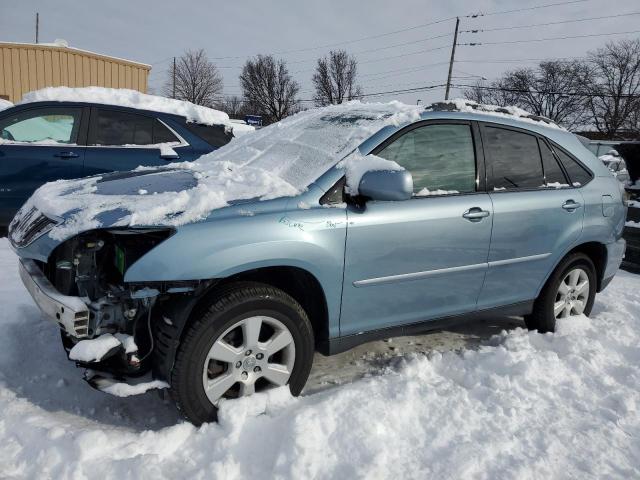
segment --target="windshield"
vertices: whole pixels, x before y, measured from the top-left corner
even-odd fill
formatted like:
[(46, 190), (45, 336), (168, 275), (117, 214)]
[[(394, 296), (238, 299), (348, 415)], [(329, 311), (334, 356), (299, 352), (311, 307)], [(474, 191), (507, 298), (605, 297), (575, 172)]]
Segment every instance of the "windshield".
[(359, 102), (351, 102), (346, 104), (301, 112), (278, 123), (236, 139), (226, 146), (199, 159), (197, 169), (206, 170), (211, 161), (228, 161), (238, 165), (263, 169), (276, 175), (297, 189), (302, 190), (308, 186), (365, 140), (385, 125), (396, 125), (418, 119), (421, 108), (401, 104), (397, 102), (370, 104), (363, 104)]

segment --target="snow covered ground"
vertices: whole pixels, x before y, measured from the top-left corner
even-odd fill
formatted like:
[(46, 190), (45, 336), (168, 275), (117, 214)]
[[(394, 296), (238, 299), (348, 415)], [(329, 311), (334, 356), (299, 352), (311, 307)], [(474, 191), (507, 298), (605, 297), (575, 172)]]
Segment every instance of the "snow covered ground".
[[(640, 470), (640, 277), (622, 272), (597, 300), (591, 320), (577, 316), (563, 323), (558, 334), (541, 335), (518, 328), (500, 332), (493, 323), (448, 333), (371, 344), (335, 358), (319, 358), (305, 396), (293, 399), (284, 388), (251, 398), (224, 402), (220, 423), (196, 428), (179, 420), (171, 406), (154, 393), (132, 398), (116, 398), (91, 390), (80, 378), (81, 371), (68, 362), (59, 343), (57, 328), (42, 318), (18, 280), (15, 258), (4, 238), (0, 240), (0, 478), (12, 478), (292, 478), (639, 478)], [(507, 327), (520, 324), (518, 320), (499, 320)]]

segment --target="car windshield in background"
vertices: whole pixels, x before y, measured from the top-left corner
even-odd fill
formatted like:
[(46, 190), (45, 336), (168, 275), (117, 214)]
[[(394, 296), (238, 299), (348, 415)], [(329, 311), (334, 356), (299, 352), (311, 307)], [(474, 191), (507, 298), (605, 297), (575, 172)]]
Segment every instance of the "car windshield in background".
[(236, 140), (219, 150), (201, 158), (200, 162), (215, 160), (229, 161), (238, 164), (264, 169), (277, 175), (298, 189), (304, 189), (330, 168), (352, 151), (367, 138), (387, 124), (401, 122), (406, 114), (417, 115), (417, 108), (398, 104), (391, 104), (344, 105), (302, 112), (278, 123)]

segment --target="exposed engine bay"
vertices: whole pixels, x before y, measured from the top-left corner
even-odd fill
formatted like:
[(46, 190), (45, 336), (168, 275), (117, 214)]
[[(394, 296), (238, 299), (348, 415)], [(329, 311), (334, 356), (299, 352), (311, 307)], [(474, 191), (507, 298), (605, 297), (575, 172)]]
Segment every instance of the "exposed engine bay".
[(52, 253), (47, 263), (40, 262), (39, 267), (57, 291), (63, 295), (81, 298), (88, 307), (89, 315), (76, 324), (72, 332), (61, 323), (63, 344), (68, 353), (80, 342), (114, 335), (122, 341), (114, 342), (114, 349), (101, 352), (98, 358), (70, 356), (80, 366), (120, 376), (139, 376), (149, 371), (150, 361), (145, 361), (152, 354), (154, 343), (152, 323), (160, 316), (154, 307), (174, 293), (187, 293), (195, 290), (200, 282), (180, 282), (149, 284), (129, 284), (124, 282), (125, 273), (129, 267), (146, 253), (172, 234), (173, 230), (165, 228), (149, 229), (116, 229), (91, 231), (75, 237), (59, 245)]

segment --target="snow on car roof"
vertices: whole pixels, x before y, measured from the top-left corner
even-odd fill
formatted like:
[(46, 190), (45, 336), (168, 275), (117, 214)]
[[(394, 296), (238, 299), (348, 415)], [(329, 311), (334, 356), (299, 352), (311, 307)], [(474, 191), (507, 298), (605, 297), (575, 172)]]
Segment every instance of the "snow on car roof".
[(515, 106), (502, 106), (483, 104), (471, 100), (463, 99), (454, 99), (435, 103), (425, 108), (426, 110), (437, 111), (453, 111), (491, 115), (495, 116), (513, 118), (523, 121), (538, 124), (542, 124), (548, 127), (565, 130), (550, 119), (543, 116), (533, 114), (525, 110)]
[(0, 111), (4, 110), (13, 106), (13, 103), (7, 100), (1, 99), (0, 100)]
[(67, 218), (64, 223), (55, 227), (50, 233), (51, 238), (62, 239), (83, 231), (104, 226), (102, 220), (107, 212), (122, 212), (116, 222), (111, 222), (108, 226), (149, 225), (180, 225), (204, 219), (214, 210), (227, 206), (231, 201), (251, 199), (264, 200), (297, 195), (381, 128), (388, 125), (396, 126), (419, 119), (423, 107), (411, 106), (397, 102), (368, 104), (356, 102), (304, 111), (234, 141), (194, 162), (176, 163), (160, 168), (138, 168), (153, 176), (168, 174), (167, 168), (193, 174), (194, 184), (184, 190), (156, 192), (152, 194), (125, 194), (109, 195), (101, 193), (100, 176), (77, 180), (62, 180), (41, 186), (23, 207), (17, 217), (34, 207), (47, 214)]
[(46, 101), (84, 102), (127, 107), (171, 114), (186, 117), (187, 121), (207, 125), (224, 125), (232, 128), (233, 126), (226, 113), (207, 107), (196, 105), (190, 102), (142, 93), (134, 90), (97, 87), (70, 88), (66, 87), (49, 87), (25, 94), (19, 104)]

